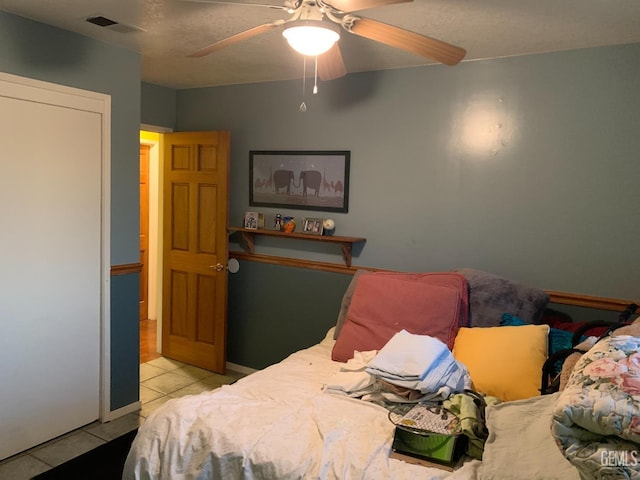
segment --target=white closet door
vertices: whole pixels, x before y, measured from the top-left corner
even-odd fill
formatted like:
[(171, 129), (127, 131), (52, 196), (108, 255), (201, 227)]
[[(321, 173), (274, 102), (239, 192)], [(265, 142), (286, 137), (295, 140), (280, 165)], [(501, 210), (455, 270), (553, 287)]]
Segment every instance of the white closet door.
[(0, 89), (0, 432), (0, 459), (38, 444), (98, 419), (100, 411), (101, 252), (101, 116), (97, 113), (36, 100), (28, 101), (8, 95)]

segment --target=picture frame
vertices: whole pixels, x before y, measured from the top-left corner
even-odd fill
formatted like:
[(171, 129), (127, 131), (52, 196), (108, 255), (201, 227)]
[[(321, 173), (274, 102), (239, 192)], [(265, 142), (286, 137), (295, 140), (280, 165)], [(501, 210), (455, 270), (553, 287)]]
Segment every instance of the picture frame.
[(324, 218), (304, 218), (302, 232), (306, 234), (315, 235), (323, 235), (323, 228)]
[(249, 154), (249, 206), (259, 206), (348, 213), (350, 151), (343, 150), (323, 151), (273, 151), (251, 150)]
[(257, 230), (259, 225), (259, 214), (256, 212), (245, 212), (243, 227), (247, 229), (253, 230)]

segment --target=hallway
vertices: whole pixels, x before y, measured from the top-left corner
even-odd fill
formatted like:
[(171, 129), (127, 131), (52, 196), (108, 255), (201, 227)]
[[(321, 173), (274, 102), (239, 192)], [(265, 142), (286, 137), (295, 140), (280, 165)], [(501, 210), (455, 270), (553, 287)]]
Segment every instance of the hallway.
[(140, 321), (140, 363), (142, 364), (160, 357), (161, 356), (157, 351), (157, 321), (155, 320), (146, 319)]

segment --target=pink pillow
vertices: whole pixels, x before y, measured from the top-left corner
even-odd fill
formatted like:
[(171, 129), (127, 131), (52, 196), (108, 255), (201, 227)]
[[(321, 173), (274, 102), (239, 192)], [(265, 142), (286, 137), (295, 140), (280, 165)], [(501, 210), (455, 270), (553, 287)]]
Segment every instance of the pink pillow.
[(417, 281), (437, 285), (450, 286), (459, 290), (461, 301), (461, 308), (459, 326), (464, 327), (469, 326), (470, 319), (469, 292), (468, 283), (464, 274), (453, 272), (441, 272), (411, 273), (387, 271), (375, 271), (357, 270), (343, 297), (334, 333), (334, 339), (338, 338), (343, 325), (346, 319), (354, 291), (360, 276), (365, 275), (386, 276), (391, 278), (404, 279), (411, 281)]
[[(426, 283), (434, 285), (448, 286), (458, 290), (460, 295), (461, 308), (459, 326), (464, 327), (470, 326), (470, 307), (469, 288), (467, 280), (463, 274), (455, 272), (440, 272), (412, 273), (385, 271), (378, 271), (373, 275), (383, 275), (388, 277)], [(453, 338), (450, 347), (451, 348), (453, 344)]]
[(379, 350), (389, 341), (394, 334), (403, 329), (414, 334), (429, 335), (439, 339), (452, 348), (460, 322), (462, 308), (461, 292), (459, 286), (442, 285), (430, 283), (435, 279), (429, 274), (399, 274), (387, 272), (378, 272), (372, 275), (362, 275), (357, 282), (345, 321), (332, 352), (332, 360), (345, 362), (353, 357), (355, 351)]

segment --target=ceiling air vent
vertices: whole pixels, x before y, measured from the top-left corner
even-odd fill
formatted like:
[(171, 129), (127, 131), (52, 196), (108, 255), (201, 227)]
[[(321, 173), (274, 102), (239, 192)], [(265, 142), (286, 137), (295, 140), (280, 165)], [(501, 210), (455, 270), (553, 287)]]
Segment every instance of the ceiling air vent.
[(94, 17), (90, 17), (85, 20), (88, 22), (94, 24), (101, 27), (105, 27), (112, 26), (117, 24), (119, 23), (115, 21), (107, 18), (103, 16), (96, 16)]
[(115, 31), (121, 33), (144, 32), (144, 29), (136, 26), (124, 24), (110, 19), (103, 16), (93, 16), (86, 19), (87, 22), (91, 23), (100, 27)]

